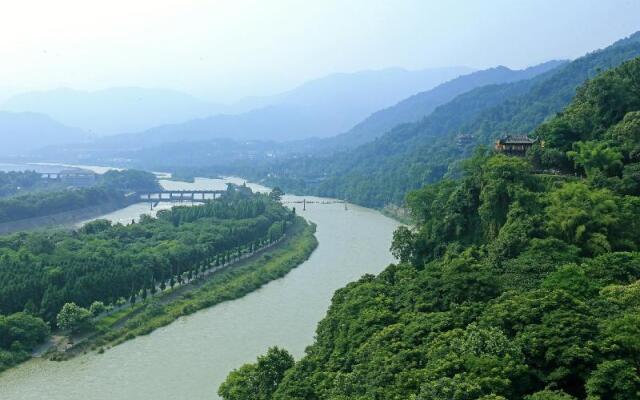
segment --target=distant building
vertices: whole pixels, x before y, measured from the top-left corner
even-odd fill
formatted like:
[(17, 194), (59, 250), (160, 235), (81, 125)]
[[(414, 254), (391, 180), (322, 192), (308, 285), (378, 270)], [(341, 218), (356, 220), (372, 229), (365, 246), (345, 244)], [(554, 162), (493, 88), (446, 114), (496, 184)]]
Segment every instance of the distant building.
[(495, 146), (495, 150), (501, 153), (514, 156), (525, 156), (527, 151), (539, 140), (537, 139), (531, 139), (526, 135), (507, 135), (497, 140)]
[(86, 187), (94, 185), (96, 183), (97, 179), (96, 173), (92, 171), (78, 168), (70, 169), (61, 170), (57, 175), (59, 180), (64, 184), (68, 186), (77, 187)]

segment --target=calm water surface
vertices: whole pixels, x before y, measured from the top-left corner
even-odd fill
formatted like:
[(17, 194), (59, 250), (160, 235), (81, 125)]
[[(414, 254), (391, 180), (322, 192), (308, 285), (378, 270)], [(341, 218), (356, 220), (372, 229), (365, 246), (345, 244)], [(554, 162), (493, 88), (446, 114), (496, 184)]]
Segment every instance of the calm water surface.
[[(377, 273), (393, 260), (388, 250), (397, 223), (375, 211), (350, 205), (347, 212), (341, 204), (325, 205), (309, 204), (304, 212), (298, 207), (299, 214), (316, 223), (319, 246), (310, 259), (285, 276), (240, 299), (224, 303), (183, 318), (146, 336), (129, 341), (102, 354), (92, 353), (59, 363), (36, 358), (0, 375), (0, 399), (5, 400), (188, 400), (217, 399), (216, 390), (230, 370), (254, 359), (273, 345), (285, 347), (298, 359), (306, 346), (312, 343), (316, 324), (325, 314), (334, 291), (366, 273)], [(228, 180), (198, 179), (193, 183), (161, 181), (166, 188), (224, 188)], [(113, 219), (127, 221), (148, 210), (149, 205), (135, 205), (106, 216)], [(255, 190), (268, 190), (256, 185), (249, 185)], [(293, 196), (285, 196), (285, 201), (299, 199)]]

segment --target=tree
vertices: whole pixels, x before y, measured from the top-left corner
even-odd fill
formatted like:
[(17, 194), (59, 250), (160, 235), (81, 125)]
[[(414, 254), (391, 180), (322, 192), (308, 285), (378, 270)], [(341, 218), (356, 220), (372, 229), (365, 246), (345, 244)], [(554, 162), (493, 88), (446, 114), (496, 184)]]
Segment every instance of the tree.
[(401, 262), (407, 262), (414, 261), (415, 254), (414, 253), (416, 239), (410, 228), (405, 226), (401, 226), (394, 231), (391, 249), (392, 255)]
[(255, 377), (257, 368), (255, 364), (246, 364), (238, 369), (234, 370), (229, 374), (224, 382), (220, 386), (217, 394), (225, 400), (251, 400), (261, 398), (256, 383), (257, 383)]
[(96, 316), (106, 311), (106, 307), (102, 301), (94, 301), (91, 305), (89, 309), (90, 313), (94, 316)]
[(550, 194), (550, 203), (546, 211), (547, 230), (551, 234), (569, 243), (578, 245), (589, 254), (598, 254), (612, 250), (611, 239), (616, 237), (609, 234), (616, 234), (623, 231), (616, 230), (620, 223), (620, 214), (621, 204), (613, 193), (605, 189), (595, 190), (580, 182), (573, 182), (564, 185)]
[(90, 321), (91, 315), (90, 311), (71, 302), (72, 303), (65, 303), (61, 310), (58, 314), (56, 320), (59, 328), (65, 330), (69, 330), (73, 332), (81, 329), (87, 327)]
[(526, 400), (575, 400), (575, 398), (569, 395), (562, 391), (543, 390), (535, 393), (529, 396), (525, 397)]
[(624, 360), (614, 360), (612, 361), (606, 361), (598, 365), (597, 369), (591, 376), (587, 382), (586, 386), (589, 400), (605, 400), (609, 399), (624, 400), (634, 400), (640, 398), (640, 378), (636, 367), (630, 363)]
[(576, 167), (583, 169), (587, 174), (587, 176), (592, 176), (596, 171), (600, 171), (604, 173), (608, 176), (613, 176), (618, 174), (622, 171), (623, 165), (622, 161), (623, 155), (611, 147), (611, 143), (596, 141), (589, 141), (587, 142), (578, 142), (574, 144), (574, 150), (567, 153), (570, 158), (574, 160)]
[(506, 221), (509, 207), (524, 191), (532, 183), (531, 172), (531, 165), (519, 158), (502, 156), (496, 156), (488, 159), (482, 167), (482, 179), (480, 195), (481, 204), (478, 208), (478, 213), (482, 221), (485, 233), (490, 240), (497, 237), (499, 230)]
[(490, 395), (499, 395), (508, 398), (517, 398), (524, 388), (511, 384), (523, 380), (526, 370), (521, 349), (505, 336), (503, 332), (495, 328), (482, 328), (475, 324), (470, 324), (465, 330), (457, 329), (441, 334), (430, 347), (427, 356), (428, 362), (425, 376), (427, 381), (420, 389), (419, 400), (440, 399), (473, 399)]
[(282, 197), (285, 193), (277, 186), (275, 186), (269, 194), (269, 197), (274, 200), (276, 201), (280, 201)]
[(258, 357), (257, 362), (253, 364), (246, 364), (230, 373), (218, 390), (218, 394), (225, 400), (267, 400), (271, 399), (274, 392), (288, 370), (294, 366), (294, 359), (286, 350), (275, 347), (268, 349), (266, 354)]
[(42, 319), (35, 317), (23, 312), (20, 312), (6, 316), (0, 315), (0, 348), (9, 349), (17, 347), (19, 348), (30, 349), (37, 344), (43, 341), (49, 333), (49, 327)]

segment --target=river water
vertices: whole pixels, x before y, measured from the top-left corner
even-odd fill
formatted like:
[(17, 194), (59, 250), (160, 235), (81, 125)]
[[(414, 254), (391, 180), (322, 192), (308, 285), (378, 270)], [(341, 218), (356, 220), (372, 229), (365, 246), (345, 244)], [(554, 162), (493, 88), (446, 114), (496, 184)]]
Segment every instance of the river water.
[[(352, 205), (345, 211), (343, 204), (307, 204), (306, 212), (297, 206), (298, 213), (317, 224), (318, 248), (307, 261), (285, 276), (242, 298), (221, 304), (180, 319), (168, 326), (110, 349), (103, 354), (89, 353), (65, 362), (54, 362), (42, 359), (35, 359), (0, 374), (0, 400), (208, 400), (217, 399), (216, 390), (231, 369), (251, 361), (274, 345), (286, 348), (299, 360), (306, 346), (312, 343), (316, 324), (325, 315), (333, 292), (366, 273), (378, 273), (393, 260), (388, 250), (397, 223), (375, 211)], [(196, 179), (195, 183), (160, 181), (168, 189), (223, 189), (228, 181), (240, 184), (241, 180)], [(107, 215), (112, 220), (127, 222), (148, 210), (149, 205), (137, 204)], [(294, 196), (285, 196), (285, 201), (302, 199)], [(268, 190), (257, 185), (248, 185), (255, 190)]]

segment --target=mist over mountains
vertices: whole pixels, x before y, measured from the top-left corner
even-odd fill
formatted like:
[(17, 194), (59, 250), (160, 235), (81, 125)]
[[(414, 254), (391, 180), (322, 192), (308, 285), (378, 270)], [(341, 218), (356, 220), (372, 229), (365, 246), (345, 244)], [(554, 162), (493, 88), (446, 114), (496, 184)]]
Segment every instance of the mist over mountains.
[[(113, 161), (139, 166), (158, 165), (156, 160), (165, 160), (170, 164), (191, 165), (275, 159), (289, 154), (329, 152), (368, 143), (398, 124), (413, 122), (427, 116), (437, 107), (465, 92), (483, 85), (518, 81), (532, 77), (562, 65), (564, 61), (551, 61), (522, 70), (512, 70), (503, 66), (477, 71), (462, 67), (409, 71), (397, 68), (378, 71), (365, 71), (348, 74), (334, 74), (308, 82), (290, 91), (271, 97), (248, 98), (232, 106), (212, 105), (178, 92), (129, 88), (114, 89), (91, 93), (65, 90), (27, 94), (15, 97), (6, 104), (18, 110), (31, 102), (34, 108), (56, 112), (59, 117), (90, 127), (102, 123), (118, 126), (153, 123), (155, 114), (182, 98), (186, 99), (182, 106), (162, 115), (162, 119), (177, 118), (191, 104), (188, 113), (205, 112), (206, 107), (225, 109), (227, 113), (152, 128), (142, 132), (100, 137), (90, 134), (93, 130), (87, 129), (82, 141), (76, 140), (78, 129), (72, 128), (64, 134), (50, 135), (46, 150), (39, 152), (39, 156), (75, 161), (109, 163)], [(34, 146), (13, 146), (11, 154), (34, 150)], [(146, 104), (153, 105), (128, 122), (127, 115), (135, 113)], [(69, 106), (72, 102), (79, 103), (88, 96), (87, 103)], [(64, 99), (56, 104), (56, 92)], [(109, 114), (118, 111), (111, 123)], [(240, 110), (258, 107), (245, 113)], [(427, 88), (418, 93), (416, 88)], [(185, 143), (198, 143), (194, 147)], [(159, 99), (152, 98), (155, 92)]]
[[(435, 109), (459, 95), (484, 85), (514, 82), (524, 80), (543, 74), (567, 63), (567, 61), (551, 61), (521, 70), (514, 70), (501, 66), (473, 72), (453, 78), (430, 89), (404, 98), (390, 107), (379, 109), (365, 117), (351, 129), (340, 135), (323, 138), (311, 138), (282, 142), (271, 140), (230, 139), (226, 137), (211, 137), (209, 128), (214, 118), (220, 125), (224, 120), (230, 131), (236, 132), (248, 115), (274, 119), (275, 114), (287, 122), (289, 128), (297, 127), (303, 129), (305, 122), (304, 117), (288, 108), (296, 104), (312, 104), (312, 109), (321, 108), (318, 104), (334, 98), (334, 92), (326, 89), (332, 87), (342, 90), (348, 89), (352, 99), (347, 104), (357, 105), (361, 103), (355, 94), (359, 93), (349, 82), (354, 74), (341, 74), (310, 82), (280, 98), (278, 106), (270, 106), (238, 115), (227, 115), (192, 121), (186, 123), (155, 128), (143, 133), (108, 137), (87, 145), (67, 146), (47, 149), (46, 155), (72, 162), (114, 163), (141, 168), (171, 169), (175, 167), (224, 166), (247, 163), (256, 165), (306, 154), (328, 154), (370, 142), (385, 133), (385, 127), (414, 122), (429, 115)], [(370, 86), (365, 84), (375, 72), (367, 72), (360, 74), (360, 86), (367, 90)], [(392, 90), (387, 90), (387, 97), (392, 99)], [(343, 82), (342, 86), (326, 82)], [(398, 78), (404, 75), (393, 71)], [(182, 134), (176, 134), (178, 128)]]
[(1, 109), (14, 112), (33, 112), (45, 114), (65, 125), (79, 128), (95, 136), (126, 134), (117, 139), (120, 143), (135, 144), (128, 141), (154, 144), (175, 141), (219, 138), (281, 140), (333, 135), (349, 128), (371, 113), (419, 91), (429, 89), (440, 83), (473, 70), (466, 67), (450, 67), (412, 71), (396, 68), (374, 71), (334, 74), (307, 82), (294, 89), (273, 96), (251, 97), (230, 105), (209, 102), (178, 91), (163, 89), (149, 89), (133, 87), (112, 88), (90, 92), (68, 89), (24, 93), (10, 98), (2, 104)]
[[(460, 95), (438, 108), (426, 118), (414, 123), (399, 125), (388, 131), (380, 138), (350, 150), (321, 157), (293, 158), (259, 168), (248, 165), (237, 173), (247, 175), (250, 179), (280, 186), (286, 190), (328, 197), (341, 198), (370, 207), (381, 207), (387, 204), (401, 204), (407, 192), (447, 176), (455, 176), (459, 167), (458, 161), (465, 158), (479, 144), (489, 145), (498, 137), (511, 133), (528, 134), (541, 123), (562, 110), (574, 97), (579, 86), (599, 73), (616, 67), (625, 62), (640, 56), (640, 31), (608, 46), (526, 80), (478, 87)], [(456, 136), (461, 134), (472, 136), (474, 143), (464, 146), (457, 146)]]
[(147, 129), (155, 125), (184, 121), (227, 110), (225, 106), (211, 103), (178, 91), (163, 89), (151, 89), (132, 87), (120, 87), (94, 91), (84, 91), (69, 89), (59, 89), (47, 91), (30, 92), (13, 96), (3, 103), (1, 109), (14, 112), (35, 112), (45, 114), (66, 125), (79, 128), (98, 136), (102, 136)]
[(413, 71), (395, 68), (376, 71), (367, 71), (345, 74), (335, 74), (303, 84), (295, 89), (272, 97), (251, 98), (239, 103), (236, 107), (258, 107), (248, 112), (236, 114), (221, 114), (177, 124), (159, 126), (143, 132), (118, 136), (106, 139), (104, 143), (108, 145), (116, 143), (135, 147), (153, 145), (175, 141), (198, 141), (222, 138), (228, 138), (238, 140), (272, 140), (279, 141), (332, 136), (349, 129), (371, 113), (381, 108), (392, 104), (407, 96), (422, 90), (427, 90), (447, 80), (472, 71), (466, 67), (453, 67)]
[(438, 107), (452, 100), (457, 96), (481, 86), (513, 82), (529, 79), (558, 67), (568, 62), (563, 60), (553, 60), (521, 70), (513, 70), (503, 66), (477, 71), (456, 78), (441, 84), (430, 90), (418, 93), (406, 98), (392, 106), (375, 112), (346, 132), (335, 137), (327, 139), (322, 143), (315, 143), (313, 147), (332, 150), (357, 146), (373, 140), (395, 127), (402, 124), (416, 122), (426, 117)]
[[(132, 88), (107, 90), (93, 93), (97, 98), (73, 110), (55, 103), (56, 93), (80, 103), (81, 92), (64, 90), (16, 96), (5, 104), (18, 110), (18, 105), (60, 112), (59, 116), (89, 125), (112, 118), (111, 127), (138, 124), (155, 125), (143, 131), (98, 137), (89, 129), (70, 128), (50, 118), (40, 118), (40, 131), (47, 132), (47, 140), (24, 145), (18, 141), (7, 141), (3, 153), (12, 155), (26, 153), (39, 159), (169, 169), (184, 167), (212, 168), (229, 172), (246, 173), (259, 180), (266, 175), (296, 180), (295, 184), (277, 183), (296, 190), (310, 182), (328, 179), (322, 187), (332, 186), (325, 194), (333, 194), (333, 181), (343, 174), (377, 170), (376, 163), (392, 154), (400, 162), (409, 160), (401, 154), (409, 154), (407, 146), (429, 146), (425, 141), (405, 141), (406, 132), (415, 130), (410, 124), (422, 124), (427, 117), (434, 133), (453, 134), (476, 116), (479, 111), (529, 90), (537, 78), (567, 65), (568, 61), (554, 60), (520, 70), (513, 70), (503, 66), (477, 71), (464, 67), (456, 67), (409, 71), (398, 68), (331, 75), (310, 81), (291, 90), (274, 96), (247, 98), (233, 105), (212, 104), (178, 92)], [(172, 101), (181, 105), (162, 115), (165, 120), (214, 110), (222, 113), (164, 125), (154, 124), (155, 114), (170, 107)], [(134, 113), (145, 104), (153, 105), (131, 121), (126, 121), (128, 113)], [(571, 98), (579, 79), (562, 94), (562, 104)], [(332, 158), (321, 158), (348, 148), (356, 150), (353, 156), (345, 154)], [(7, 131), (0, 119), (0, 135)], [(307, 160), (303, 158), (314, 154), (322, 156)], [(109, 117), (116, 109), (121, 115)], [(386, 202), (395, 195), (385, 195)], [(549, 115), (546, 111), (537, 114)]]
[(45, 147), (55, 145), (66, 143), (88, 142), (91, 138), (87, 133), (79, 129), (66, 126), (43, 114), (28, 112), (13, 113), (0, 111), (0, 156), (14, 155), (31, 151)]

